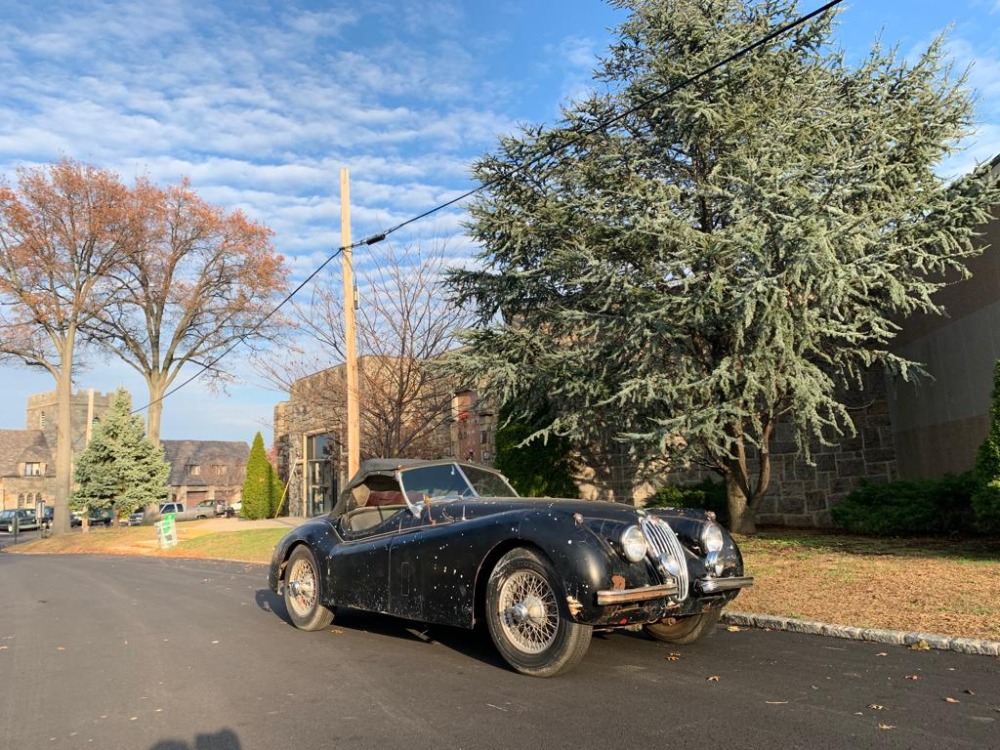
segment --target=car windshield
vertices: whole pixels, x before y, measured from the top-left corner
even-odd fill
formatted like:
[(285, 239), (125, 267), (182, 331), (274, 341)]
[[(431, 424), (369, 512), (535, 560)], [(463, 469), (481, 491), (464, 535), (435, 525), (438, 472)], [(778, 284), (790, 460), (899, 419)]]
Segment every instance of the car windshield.
[(402, 471), (402, 483), (407, 493), (421, 493), (431, 498), (454, 497), (490, 497), (503, 496), (508, 497), (518, 495), (499, 474), (481, 468), (452, 464), (418, 467)]

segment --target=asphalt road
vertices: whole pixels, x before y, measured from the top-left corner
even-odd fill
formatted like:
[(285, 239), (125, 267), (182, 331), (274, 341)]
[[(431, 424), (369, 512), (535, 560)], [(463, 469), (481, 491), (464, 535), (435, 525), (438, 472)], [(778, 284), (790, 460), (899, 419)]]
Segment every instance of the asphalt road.
[(632, 633), (596, 635), (584, 663), (565, 676), (544, 680), (516, 675), (503, 665), (484, 633), (423, 625), (353, 612), (340, 613), (332, 628), (316, 633), (297, 632), (285, 621), (283, 604), (267, 590), (263, 566), (203, 561), (85, 556), (30, 556), (2, 553), (0, 562), (0, 749), (81, 748), (144, 750), (227, 750), (353, 748), (433, 750), (448, 748), (809, 748), (1000, 748), (1000, 659), (831, 639), (791, 633), (724, 629), (695, 646), (671, 647)]

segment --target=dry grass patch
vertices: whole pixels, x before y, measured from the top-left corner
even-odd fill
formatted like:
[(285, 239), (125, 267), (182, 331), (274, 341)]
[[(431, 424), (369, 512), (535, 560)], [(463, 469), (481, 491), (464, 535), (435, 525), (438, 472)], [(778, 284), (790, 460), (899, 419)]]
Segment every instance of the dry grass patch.
[(777, 532), (739, 539), (748, 572), (756, 578), (755, 586), (741, 593), (732, 609), (760, 614), (778, 615), (859, 627), (881, 628), (1000, 640), (1000, 543), (995, 540), (950, 541), (934, 540), (883, 540), (854, 537)]

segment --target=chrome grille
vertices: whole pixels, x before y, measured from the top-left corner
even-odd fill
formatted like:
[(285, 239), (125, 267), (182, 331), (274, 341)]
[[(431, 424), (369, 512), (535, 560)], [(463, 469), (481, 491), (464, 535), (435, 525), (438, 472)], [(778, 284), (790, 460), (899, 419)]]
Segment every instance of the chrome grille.
[(680, 602), (688, 598), (690, 579), (685, 550), (666, 521), (658, 517), (646, 517), (641, 520), (641, 526), (649, 545), (649, 553), (662, 573), (669, 575), (663, 559), (671, 557), (677, 562), (678, 572), (677, 577), (678, 592), (675, 598)]

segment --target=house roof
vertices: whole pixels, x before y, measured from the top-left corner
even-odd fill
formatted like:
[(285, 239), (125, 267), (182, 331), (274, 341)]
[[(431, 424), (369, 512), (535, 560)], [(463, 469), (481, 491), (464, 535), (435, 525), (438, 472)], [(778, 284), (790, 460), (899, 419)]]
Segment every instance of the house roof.
[(27, 462), (37, 462), (46, 464), (45, 476), (54, 476), (54, 468), (52, 462), (52, 452), (43, 432), (39, 430), (22, 430), (0, 429), (0, 476), (9, 477), (18, 476), (22, 473), (19, 469), (20, 464)]
[(249, 458), (250, 447), (248, 443), (239, 441), (162, 440), (164, 456), (171, 468), (168, 484), (175, 486), (207, 483), (203, 477), (192, 477), (188, 472), (188, 467), (194, 465), (207, 467), (213, 465), (244, 466)]

